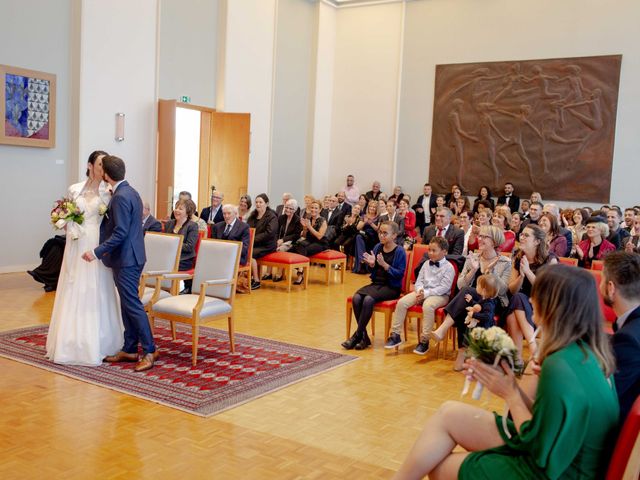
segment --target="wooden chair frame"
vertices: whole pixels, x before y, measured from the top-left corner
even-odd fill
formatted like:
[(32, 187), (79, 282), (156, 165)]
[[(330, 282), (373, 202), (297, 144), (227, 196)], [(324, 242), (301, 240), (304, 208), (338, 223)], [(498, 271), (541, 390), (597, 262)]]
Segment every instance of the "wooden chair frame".
[(340, 269), (340, 283), (343, 284), (344, 282), (344, 276), (346, 268), (346, 255), (344, 258), (332, 259), (315, 259), (313, 257), (309, 257), (309, 261), (310, 265), (316, 264), (325, 266), (325, 283), (328, 287), (330, 283), (330, 276), (334, 265), (339, 265)]
[(250, 228), (250, 240), (248, 249), (247, 254), (247, 261), (246, 265), (239, 265), (238, 270), (238, 276), (247, 272), (248, 276), (249, 288), (247, 293), (251, 294), (252, 291), (250, 287), (251, 279), (251, 263), (253, 252), (254, 241), (255, 235), (255, 228)]

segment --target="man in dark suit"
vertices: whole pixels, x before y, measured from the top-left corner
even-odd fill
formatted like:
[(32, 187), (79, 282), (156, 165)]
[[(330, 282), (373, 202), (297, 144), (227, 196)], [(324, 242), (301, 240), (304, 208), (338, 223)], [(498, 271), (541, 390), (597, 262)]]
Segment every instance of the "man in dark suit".
[(617, 250), (622, 249), (625, 243), (624, 239), (630, 236), (629, 232), (621, 227), (621, 223), (623, 219), (622, 213), (619, 207), (613, 205), (607, 213), (607, 223), (609, 227), (609, 235), (606, 239), (615, 246)]
[(519, 210), (520, 204), (520, 198), (514, 194), (514, 185), (510, 182), (506, 182), (504, 186), (504, 195), (498, 197), (498, 204), (505, 205), (509, 207), (511, 212), (515, 212)]
[(462, 255), (464, 244), (464, 231), (451, 224), (452, 211), (445, 207), (441, 207), (436, 210), (434, 224), (425, 229), (423, 236), (423, 243), (427, 245), (434, 236), (440, 236), (446, 238), (449, 246), (448, 251), (448, 255)]
[(338, 209), (338, 198), (335, 196), (330, 196), (327, 200), (328, 207), (321, 211), (320, 215), (326, 219), (328, 227), (325, 236), (331, 245), (340, 234), (344, 218), (344, 214)]
[(366, 197), (368, 202), (372, 200), (378, 200), (381, 193), (382, 193), (381, 189), (381, 185), (379, 181), (374, 181), (372, 185), (372, 189), (370, 191), (366, 192), (365, 197)]
[[(293, 198), (293, 194), (286, 192), (282, 194), (282, 202), (279, 206), (278, 204), (275, 211), (278, 217), (279, 217), (283, 214), (284, 210), (284, 206), (286, 205), (287, 201)], [(299, 214), (299, 211), (295, 213)]]
[(238, 220), (238, 211), (236, 205), (226, 204), (222, 207), (223, 217), (224, 221), (216, 224), (212, 228), (212, 238), (226, 240), (241, 241), (243, 245), (241, 254), (240, 265), (246, 265), (247, 260), (247, 256), (250, 240), (250, 226), (246, 223)]
[(425, 183), (423, 187), (423, 194), (418, 197), (416, 204), (412, 207), (416, 214), (416, 225), (421, 233), (424, 231), (424, 228), (431, 225), (435, 218), (436, 206), (437, 208), (436, 197), (432, 191), (432, 187), (429, 183)]
[[(125, 164), (120, 158), (113, 156), (104, 156), (103, 161), (104, 179), (112, 188), (113, 194), (106, 213), (100, 226), (100, 244), (92, 251), (85, 252), (82, 257), (87, 261), (99, 259), (112, 270), (121, 303), (121, 310), (124, 329), (124, 344), (121, 351), (104, 359), (108, 362), (138, 362), (133, 370), (140, 372), (152, 368), (158, 356), (147, 316), (138, 295), (138, 290), (141, 273), (146, 260), (144, 242), (144, 235), (141, 222), (143, 205), (139, 194), (125, 180)], [(138, 359), (138, 344), (142, 344), (143, 356)]]
[(222, 210), (222, 203), (224, 196), (224, 194), (216, 190), (212, 190), (211, 197), (211, 206), (203, 209), (200, 216), (203, 220), (209, 224), (215, 224), (224, 221)]
[(343, 191), (339, 191), (336, 196), (338, 200), (338, 205), (337, 207), (340, 212), (343, 216), (343, 218), (351, 214), (352, 208), (352, 207), (346, 200), (346, 193)]
[(640, 254), (617, 251), (610, 253), (604, 257), (604, 267), (600, 289), (604, 302), (613, 308), (618, 318), (613, 326), (614, 334), (612, 338), (612, 345), (616, 359), (617, 372), (613, 375), (620, 405), (620, 423), (623, 423), (633, 404), (640, 394)]
[(142, 220), (143, 230), (146, 234), (147, 231), (162, 232), (162, 226), (161, 222), (156, 219), (150, 212), (150, 206), (148, 202), (144, 202), (143, 207)]

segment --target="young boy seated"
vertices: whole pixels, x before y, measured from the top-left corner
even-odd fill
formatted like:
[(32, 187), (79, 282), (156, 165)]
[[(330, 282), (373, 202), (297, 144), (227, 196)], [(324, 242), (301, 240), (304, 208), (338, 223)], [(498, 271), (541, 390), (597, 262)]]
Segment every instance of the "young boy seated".
[(387, 349), (396, 348), (402, 343), (401, 334), (405, 319), (407, 310), (414, 305), (422, 304), (423, 310), (423, 325), (419, 342), (413, 352), (419, 355), (425, 355), (429, 348), (429, 335), (434, 325), (435, 313), (436, 309), (446, 304), (448, 300), (455, 274), (454, 268), (445, 258), (448, 248), (448, 241), (443, 237), (434, 236), (428, 244), (428, 253), (429, 261), (425, 261), (416, 279), (414, 291), (406, 295), (399, 300), (394, 314), (390, 335), (385, 345)]

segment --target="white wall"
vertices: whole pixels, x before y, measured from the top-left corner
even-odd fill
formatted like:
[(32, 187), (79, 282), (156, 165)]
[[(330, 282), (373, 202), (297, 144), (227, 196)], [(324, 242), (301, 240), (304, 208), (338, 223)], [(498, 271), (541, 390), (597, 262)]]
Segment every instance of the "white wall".
[(329, 166), (329, 189), (336, 190), (343, 185), (347, 174), (354, 174), (361, 191), (368, 191), (373, 180), (380, 180), (383, 191), (391, 191), (393, 176), (392, 168), (395, 149), (395, 135), (398, 77), (402, 24), (402, 3), (394, 3), (337, 10), (336, 45), (331, 141), (331, 160)]
[(0, 230), (0, 272), (26, 270), (40, 263), (38, 254), (45, 240), (53, 236), (54, 232), (49, 223), (49, 214), (53, 201), (66, 193), (68, 160), (70, 156), (70, 58), (71, 2), (67, 0), (52, 2), (45, 0), (0, 0), (0, 63), (55, 74), (57, 78), (56, 145), (53, 149), (0, 145), (0, 177), (2, 183), (0, 197), (5, 213), (5, 227)]
[(191, 104), (215, 108), (216, 85), (218, 10), (218, 0), (160, 0), (159, 97), (163, 99), (177, 99), (183, 95), (191, 96)]
[[(127, 179), (143, 198), (153, 203), (155, 186), (157, 111), (156, 103), (157, 93), (156, 76), (157, 64), (157, 26), (158, 0), (139, 0), (132, 2), (125, 0), (82, 0), (79, 96), (79, 150), (81, 159), (76, 178), (83, 178), (86, 164), (82, 161), (95, 149), (102, 149), (123, 159), (127, 168)], [(125, 112), (125, 141), (115, 142), (115, 112)]]
[(280, 203), (281, 192), (291, 192), (301, 202), (304, 191), (307, 173), (307, 157), (310, 153), (308, 146), (310, 139), (308, 132), (312, 125), (310, 121), (310, 89), (312, 85), (312, 61), (316, 61), (312, 49), (316, 18), (317, 6), (310, 2), (297, 0), (278, 0), (277, 4), (274, 79), (270, 165), (270, 182), (269, 189), (274, 205)]
[(273, 60), (276, 0), (222, 0), (220, 13), (223, 26), (219, 30), (225, 34), (224, 42), (220, 42), (221, 51), (218, 64), (217, 99), (217, 108), (229, 112), (251, 113), (251, 148), (249, 169), (248, 190), (252, 195), (267, 191), (269, 186), (272, 100), (273, 76)]
[(640, 2), (633, 0), (606, 2), (595, 0), (545, 0), (525, 1), (499, 0), (421, 0), (407, 3), (401, 93), (397, 175), (398, 182), (416, 194), (427, 179), (432, 125), (435, 64), (585, 56), (623, 53), (619, 95), (611, 195), (612, 202), (622, 205), (638, 204), (638, 198), (634, 186), (638, 174), (637, 157), (640, 150), (640, 137), (637, 133), (640, 114), (640, 51), (637, 46), (640, 37), (637, 33), (640, 16)]

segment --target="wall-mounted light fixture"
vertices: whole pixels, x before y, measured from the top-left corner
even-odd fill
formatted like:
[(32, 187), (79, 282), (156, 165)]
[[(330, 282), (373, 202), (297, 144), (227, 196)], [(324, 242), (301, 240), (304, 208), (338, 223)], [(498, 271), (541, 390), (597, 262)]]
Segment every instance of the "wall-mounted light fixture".
[(124, 141), (124, 133), (125, 117), (125, 113), (115, 113), (115, 140), (119, 142)]

